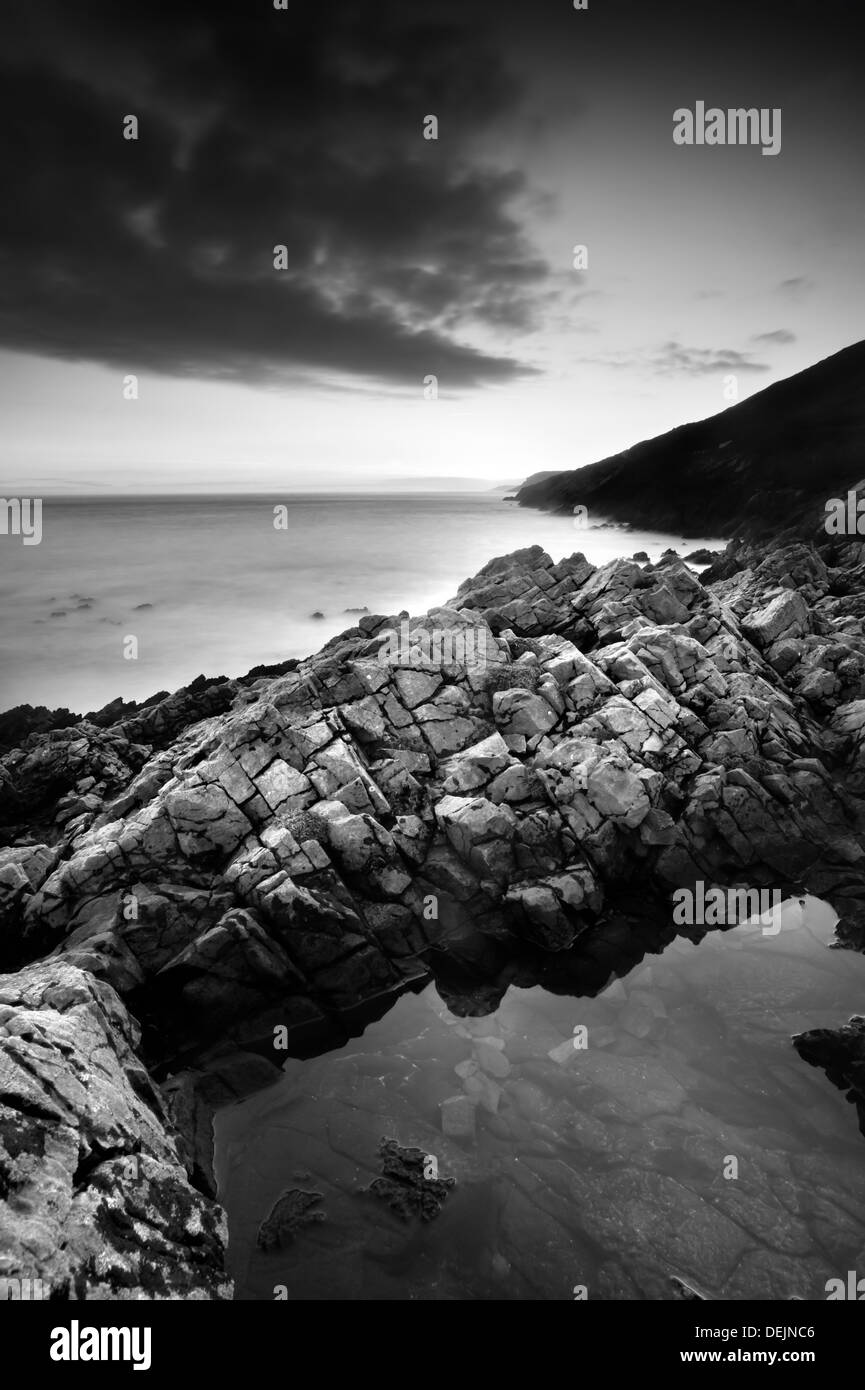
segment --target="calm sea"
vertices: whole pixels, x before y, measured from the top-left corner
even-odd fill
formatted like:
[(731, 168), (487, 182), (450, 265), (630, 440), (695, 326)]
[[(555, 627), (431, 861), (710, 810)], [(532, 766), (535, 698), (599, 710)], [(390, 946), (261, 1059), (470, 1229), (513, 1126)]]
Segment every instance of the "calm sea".
[[(238, 676), (256, 665), (307, 655), (358, 620), (348, 609), (419, 614), (453, 596), (460, 582), (495, 556), (538, 542), (557, 560), (580, 550), (596, 564), (643, 548), (654, 560), (668, 544), (683, 550), (682, 537), (602, 526), (576, 530), (573, 519), (525, 510), (495, 494), (436, 494), (412, 495), (303, 495), (275, 497), (43, 499), (42, 543), (26, 547), (19, 536), (0, 535), (0, 710), (21, 703), (65, 706), (80, 713), (98, 708), (114, 698), (144, 699), (161, 689), (174, 690), (200, 674)], [(274, 528), (274, 506), (287, 506), (287, 529)], [(124, 657), (128, 636), (137, 638), (138, 658)], [(723, 542), (689, 540), (683, 549)]]

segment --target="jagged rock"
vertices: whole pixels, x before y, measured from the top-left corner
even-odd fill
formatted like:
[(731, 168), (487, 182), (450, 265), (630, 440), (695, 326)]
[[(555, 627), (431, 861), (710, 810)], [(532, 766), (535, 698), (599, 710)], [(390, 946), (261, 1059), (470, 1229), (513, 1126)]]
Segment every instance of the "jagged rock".
[(68, 964), (51, 960), (0, 979), (0, 1275), (44, 1280), (55, 1298), (121, 1299), (230, 1298), (232, 1288), (223, 1271), (228, 1226), (220, 1208), (190, 1185), (164, 1103), (137, 1056), (138, 1030), (111, 988)]
[(485, 786), (508, 768), (523, 766), (513, 756), (500, 733), (495, 733), (482, 741), (461, 751), (442, 764), (440, 771), (444, 774), (443, 789), (445, 793), (464, 794)]
[[(690, 552), (683, 557), (685, 561), (691, 564), (704, 565), (709, 565), (716, 559), (723, 555), (723, 551), (711, 551), (703, 546)], [(633, 559), (644, 558), (644, 553), (640, 551), (639, 555), (635, 555)]]
[(428, 702), (441, 687), (442, 681), (440, 676), (427, 674), (422, 671), (396, 669), (394, 676), (394, 682), (401, 702), (410, 710)]
[[(568, 865), (565, 873), (526, 885), (515, 885), (508, 890), (505, 900), (523, 918), (522, 931), (525, 936), (547, 950), (556, 951), (567, 949), (588, 926), (601, 905), (602, 895), (592, 869), (587, 865)], [(583, 916), (581, 911), (585, 906), (588, 915)]]
[(765, 648), (780, 640), (801, 637), (808, 629), (808, 609), (804, 599), (797, 591), (786, 591), (771, 599), (768, 604), (752, 611), (743, 621), (742, 625), (744, 633), (759, 646)]
[[(144, 1021), (143, 1057), (162, 1071), (193, 1068), (218, 1047), (254, 1051), (264, 1065), (277, 1027), (298, 1047), (340, 1039), (358, 1007), (379, 1008), (424, 974), (435, 943), (440, 977), (447, 951), (465, 950), (485, 967), (447, 996), (488, 1008), (514, 979), (508, 958), (596, 956), (600, 989), (613, 930), (616, 962), (627, 956), (627, 920), (669, 921), (671, 890), (703, 882), (814, 891), (838, 909), (841, 942), (865, 948), (865, 892), (862, 888), (865, 770), (865, 570), (859, 544), (837, 545), (826, 555), (798, 542), (774, 547), (736, 546), (700, 578), (672, 553), (655, 565), (619, 559), (596, 570), (578, 555), (557, 564), (537, 546), (490, 562), (449, 604), (424, 617), (367, 615), (314, 656), (234, 680), (202, 681), (141, 706), (118, 705), (60, 728), (39, 721), (0, 761), (5, 848), (0, 849), (0, 964), (9, 969), (53, 952), (45, 969), (85, 972), (94, 990), (115, 989)], [(441, 1120), (450, 1133), (474, 1134), (475, 1111), (497, 1114), (494, 1064), (462, 1078), (470, 1093), (445, 1101)], [(171, 1083), (197, 1180), (208, 1186), (206, 1105)], [(434, 629), (462, 633), (465, 643), (436, 660), (422, 651), (421, 635)], [(393, 655), (392, 638), (405, 625), (420, 661)], [(632, 1037), (656, 1025), (636, 1007), (628, 1017)]]
[(847, 1100), (856, 1105), (860, 1130), (865, 1136), (865, 1017), (856, 1015), (847, 1024), (835, 1029), (815, 1029), (795, 1035), (792, 1040), (800, 1056), (811, 1065), (824, 1069), (830, 1081), (839, 1089), (847, 1091)]
[(461, 585), (453, 604), (469, 610), (478, 610), (496, 633), (511, 628), (522, 636), (556, 629), (570, 618), (568, 599), (594, 570), (582, 554), (576, 554), (556, 565), (538, 545), (489, 562), (475, 577)]
[(450, 795), (442, 798), (435, 809), (436, 817), (457, 854), (481, 876), (506, 880), (512, 862), (510, 844), (516, 825), (515, 815), (508, 806), (496, 804), (484, 797), (467, 798)]
[(546, 734), (558, 721), (558, 712), (539, 694), (534, 694), (528, 690), (516, 688), (495, 693), (493, 697), (493, 714), (499, 727), (507, 735), (522, 735), (527, 739)]

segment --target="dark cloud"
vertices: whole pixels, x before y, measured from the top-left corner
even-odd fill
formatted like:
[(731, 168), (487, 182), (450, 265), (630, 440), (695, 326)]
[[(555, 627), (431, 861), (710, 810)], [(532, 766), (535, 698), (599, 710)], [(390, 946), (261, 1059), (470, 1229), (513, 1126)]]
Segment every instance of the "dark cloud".
[(791, 344), (797, 340), (795, 334), (789, 330), (783, 329), (779, 329), (758, 334), (752, 336), (751, 341), (757, 343), (763, 343), (781, 345), (787, 345)]
[[(39, 4), (9, 0), (0, 23), (0, 120), (3, 133), (2, 187), (15, 190), (0, 231), (0, 344), (8, 348), (178, 374), (260, 380), (309, 370), (410, 383), (435, 372), (444, 387), (507, 379), (528, 368), (470, 345), (475, 330), (524, 330), (535, 325), (548, 271), (520, 230), (519, 203), (528, 193), (522, 174), (489, 165), (478, 155), (478, 139), (520, 96), (484, 26), (460, 24), (457, 10), (414, 7), (329, 0), (276, 12), (271, 4), (225, 7), (181, 0), (169, 5)], [(421, 138), (426, 114), (439, 118), (438, 142)], [(139, 118), (139, 140), (121, 138), (126, 114)], [(274, 246), (286, 246), (287, 269), (274, 270)]]

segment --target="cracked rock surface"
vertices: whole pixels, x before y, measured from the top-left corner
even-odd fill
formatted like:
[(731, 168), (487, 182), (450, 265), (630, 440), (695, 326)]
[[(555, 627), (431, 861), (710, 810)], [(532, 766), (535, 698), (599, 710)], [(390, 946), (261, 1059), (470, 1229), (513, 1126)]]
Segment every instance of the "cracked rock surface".
[(0, 979), (0, 1276), (42, 1280), (48, 1296), (58, 1299), (230, 1298), (232, 1288), (223, 1271), (226, 1224), (221, 1208), (190, 1186), (164, 1103), (135, 1052), (139, 1032), (111, 987), (70, 964), (54, 959)]
[[(158, 1144), (139, 1095), (136, 1115), (156, 1163), (184, 1162), (195, 1188), (185, 1188), (192, 1206), (213, 1188), (208, 1155), (211, 1110), (249, 1084), (263, 1084), (283, 1059), (272, 1040), (282, 1029), (286, 1048), (325, 1046), (345, 1036), (357, 1008), (379, 1008), (428, 976), (431, 949), (470, 936), (560, 956), (604, 927), (626, 893), (638, 917), (667, 918), (672, 890), (703, 882), (814, 893), (836, 907), (841, 941), (861, 948), (865, 927), (861, 792), (865, 786), (865, 546), (735, 546), (700, 578), (670, 551), (656, 565), (621, 559), (596, 569), (580, 554), (556, 563), (537, 546), (491, 561), (445, 605), (422, 617), (367, 615), (309, 659), (275, 673), (198, 683), (114, 719), (112, 707), (79, 724), (32, 733), (0, 759), (0, 968), (6, 969), (5, 1029), (52, 1011), (14, 994), (37, 971), (67, 973), (93, 1001), (78, 1008), (84, 1054), (97, 1017), (141, 1057), (139, 1073), (158, 1075), (182, 1138)], [(77, 1053), (54, 1043), (44, 1057), (70, 1081), (65, 1120), (49, 1109), (20, 1123), (69, 1125), (99, 1098), (72, 1081)], [(423, 634), (442, 630), (465, 635), (469, 661), (425, 656)], [(392, 636), (407, 619), (414, 642), (394, 660)], [(60, 1167), (71, 1192), (79, 1159), (64, 1147)], [(142, 1026), (142, 1042), (132, 1044), (127, 1007)], [(0, 1188), (0, 1219), (9, 1221), (10, 1196)], [(137, 1212), (131, 1191), (113, 1200)], [(119, 1090), (138, 1096), (124, 1071)]]

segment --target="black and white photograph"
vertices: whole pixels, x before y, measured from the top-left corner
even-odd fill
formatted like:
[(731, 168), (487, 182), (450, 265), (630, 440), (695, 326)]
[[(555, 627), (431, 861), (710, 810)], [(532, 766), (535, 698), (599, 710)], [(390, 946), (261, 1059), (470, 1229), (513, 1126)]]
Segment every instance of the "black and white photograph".
[[(8, 1340), (19, 1303), (42, 1304), (33, 1364), (55, 1377), (103, 1360), (161, 1375), (196, 1322), (179, 1304), (271, 1304), (260, 1324), (285, 1344), (300, 1329), (286, 1302), (567, 1302), (567, 1331), (607, 1328), (644, 1373), (694, 1361), (820, 1364), (823, 1323), (855, 1337), (851, 1316), (815, 1305), (865, 1300), (865, 133), (861, 16), (849, 1), (695, 0), (2, 0), (0, 35), (0, 1326)], [(229, 1344), (257, 1313), (248, 1307), (211, 1324)]]

